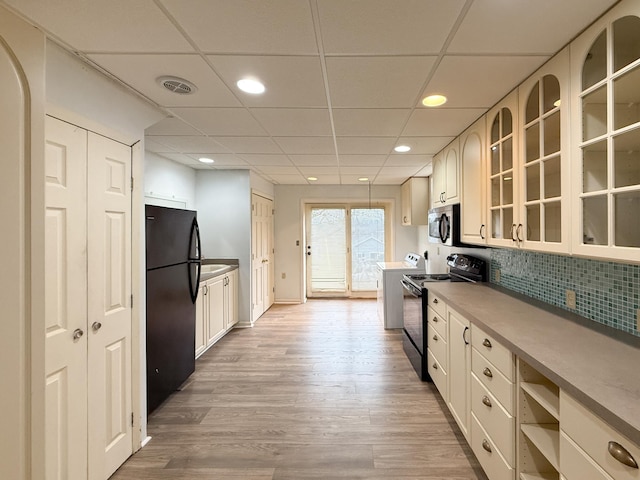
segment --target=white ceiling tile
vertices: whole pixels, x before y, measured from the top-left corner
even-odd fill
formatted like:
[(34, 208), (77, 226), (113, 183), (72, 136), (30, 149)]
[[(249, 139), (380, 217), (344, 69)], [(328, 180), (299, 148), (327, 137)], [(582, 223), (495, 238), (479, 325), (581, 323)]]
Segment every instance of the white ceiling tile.
[(330, 57), (326, 59), (328, 83), (333, 107), (362, 108), (386, 108), (413, 107), (435, 62), (436, 57), (396, 56), (384, 57)]
[(414, 175), (424, 167), (412, 166), (384, 166), (379, 170), (379, 175), (392, 177), (393, 176), (403, 176), (406, 178)]
[(616, 0), (586, 0), (578, 2), (550, 0), (522, 1), (485, 0), (473, 2), (463, 21), (448, 48), (448, 53), (524, 53), (553, 54), (570, 41), (573, 37), (613, 4)]
[(439, 53), (465, 2), (461, 0), (448, 0), (444, 3), (440, 0), (318, 0), (318, 8), (325, 52), (329, 54), (406, 54)]
[(251, 165), (260, 167), (265, 166), (292, 166), (293, 164), (286, 155), (276, 154), (269, 155), (261, 154), (241, 154), (240, 156), (248, 163)]
[(318, 53), (310, 4), (306, 1), (292, 0), (279, 0), (275, 2), (267, 2), (251, 0), (162, 0), (163, 4), (197, 44), (202, 51), (209, 53), (299, 54)]
[(300, 166), (330, 166), (337, 167), (338, 163), (336, 155), (289, 155), (289, 157), (294, 164)]
[(404, 136), (399, 138), (394, 147), (398, 145), (407, 145), (411, 147), (410, 154), (434, 154), (439, 152), (455, 138), (454, 136), (440, 136), (408, 137)]
[(199, 133), (196, 129), (179, 119), (171, 117), (168, 117), (151, 126), (145, 130), (145, 135), (199, 135)]
[(175, 153), (161, 153), (160, 156), (179, 163), (193, 167), (207, 166), (188, 155)]
[(414, 175), (414, 176), (421, 177), (427, 177), (432, 175), (433, 171), (433, 165), (434, 164), (430, 163), (423, 168)]
[(235, 137), (214, 137), (216, 141), (226, 147), (233, 152), (239, 154), (249, 154), (253, 153), (260, 154), (281, 154), (282, 152), (276, 143), (269, 137)]
[[(215, 70), (225, 82), (242, 101), (244, 105), (251, 107), (327, 107), (327, 101), (319, 56), (251, 56), (211, 55), (207, 57), (211, 62)], [(236, 85), (238, 80), (246, 77), (258, 79), (266, 86), (264, 94), (254, 95), (243, 92)]]
[(335, 131), (337, 136), (399, 136), (411, 112), (409, 109), (335, 109), (333, 112)]
[(303, 184), (305, 185), (309, 183), (306, 178), (299, 174), (295, 175), (278, 174), (276, 175), (268, 175), (272, 180), (278, 184), (292, 184), (294, 185)]
[(315, 181), (307, 181), (305, 182), (309, 184), (326, 185), (338, 185), (341, 183), (340, 176), (336, 174), (332, 174), (334, 175), (325, 175), (321, 177), (316, 177), (319, 179)]
[(422, 155), (400, 154), (395, 154), (389, 156), (384, 166), (386, 167), (403, 166), (415, 167), (416, 166), (421, 168), (428, 164), (432, 161), (433, 155)]
[(338, 151), (340, 156), (343, 154), (388, 154), (392, 149), (395, 144), (395, 137), (338, 137), (336, 140), (338, 147)]
[(378, 175), (375, 179), (373, 183), (375, 185), (402, 185), (409, 177), (398, 175)]
[(203, 153), (195, 154), (196, 153), (189, 155), (195, 158), (205, 157), (210, 158), (214, 160), (214, 164), (211, 164), (211, 167), (229, 167), (233, 166), (238, 167), (246, 167), (249, 165), (243, 159), (238, 156), (231, 154), (212, 154), (204, 152)]
[(193, 52), (192, 47), (152, 0), (111, 0), (107, 2), (101, 2), (81, 0), (59, 0), (53, 1), (31, 0), (7, 0), (6, 2), (41, 26), (78, 50), (86, 52)]
[(460, 109), (438, 108), (423, 108), (414, 110), (401, 136), (456, 136), (460, 133), (475, 120), (485, 113), (486, 109)]
[(262, 173), (270, 176), (273, 175), (299, 175), (300, 171), (294, 166), (288, 166), (267, 165), (263, 166), (256, 167)]
[[(166, 107), (195, 106), (201, 107), (212, 106), (232, 107), (241, 105), (232, 93), (199, 55), (153, 55), (93, 54), (88, 57), (103, 68), (109, 71), (117, 77), (158, 104)], [(197, 88), (194, 94), (177, 94), (166, 89), (156, 80), (163, 76), (175, 76), (193, 83)]]
[(338, 170), (334, 167), (324, 166), (303, 166), (299, 168), (300, 172), (306, 177), (313, 176), (320, 178), (325, 177), (331, 175), (336, 175)]
[(275, 136), (330, 136), (332, 132), (328, 110), (326, 109), (302, 109), (280, 108), (255, 108), (251, 110), (256, 119), (260, 122), (270, 135)]
[(335, 154), (335, 149), (333, 137), (274, 137), (273, 139), (282, 149), (286, 154)]
[(246, 109), (242, 108), (172, 108), (173, 113), (206, 134), (221, 136), (266, 136), (267, 134), (257, 121), (256, 121)]
[(346, 155), (340, 155), (340, 166), (377, 166), (379, 167), (383, 165), (388, 155)]
[(364, 176), (360, 174), (341, 174), (341, 183), (344, 185), (358, 185), (364, 187), (363, 193), (367, 196), (368, 186), (369, 182), (373, 182), (374, 176), (372, 175), (369, 180), (365, 182), (358, 180)]
[[(439, 66), (434, 76), (420, 97), (438, 93), (446, 95), (448, 99), (446, 104), (447, 108), (470, 107), (479, 107), (490, 108), (532, 73), (550, 57), (544, 56), (445, 56)], [(474, 79), (472, 89), (469, 84), (469, 77)]]
[(156, 153), (175, 152), (175, 149), (167, 146), (160, 142), (155, 141), (152, 137), (145, 137), (145, 141), (144, 146), (146, 151), (148, 151)]
[(146, 136), (145, 139), (167, 146), (172, 150), (184, 153), (202, 152), (219, 153), (229, 153), (229, 150), (212, 139), (208, 137), (188, 135), (184, 136), (173, 136), (165, 135), (163, 136)]
[(362, 177), (369, 177), (373, 178), (379, 171), (381, 167), (373, 166), (340, 166), (340, 173), (343, 175), (356, 175)]

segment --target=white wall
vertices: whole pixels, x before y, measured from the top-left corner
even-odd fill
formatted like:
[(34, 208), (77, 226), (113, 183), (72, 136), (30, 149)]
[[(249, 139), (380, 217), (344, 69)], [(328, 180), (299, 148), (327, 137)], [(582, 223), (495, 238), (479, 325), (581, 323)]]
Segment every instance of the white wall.
[(239, 322), (250, 323), (251, 297), (250, 293), (251, 217), (251, 193), (249, 170), (198, 170), (196, 174), (196, 205), (201, 237), (203, 255), (207, 258), (239, 259)]
[[(176, 208), (196, 209), (195, 193), (196, 177), (196, 170), (190, 167), (175, 162), (160, 156), (152, 152), (145, 151), (144, 172), (144, 191), (145, 197), (152, 197), (159, 200), (166, 199), (170, 199), (177, 202), (184, 202), (185, 206), (181, 207), (176, 205), (170, 205)], [(164, 205), (163, 203), (157, 203), (147, 200), (147, 203), (159, 204)]]
[[(304, 302), (304, 260), (303, 250), (305, 242), (303, 236), (303, 202), (316, 203), (346, 200), (368, 202), (368, 187), (364, 185), (275, 185), (275, 212), (274, 220), (275, 228), (275, 302)], [(404, 226), (400, 225), (401, 213), (401, 186), (382, 186), (372, 185), (371, 190), (371, 202), (392, 200), (394, 205), (392, 216), (393, 231), (392, 240), (392, 257), (390, 261), (402, 260), (408, 251), (418, 251), (418, 227)], [(282, 278), (282, 273), (286, 274), (286, 279)]]
[(251, 187), (252, 191), (258, 192), (264, 194), (269, 198), (273, 198), (275, 193), (274, 185), (264, 179), (252, 171), (250, 174), (250, 179)]

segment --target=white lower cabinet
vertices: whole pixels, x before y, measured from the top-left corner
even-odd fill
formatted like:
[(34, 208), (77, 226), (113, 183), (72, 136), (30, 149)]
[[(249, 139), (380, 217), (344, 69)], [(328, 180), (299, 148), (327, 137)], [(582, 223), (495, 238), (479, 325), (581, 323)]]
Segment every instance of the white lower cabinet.
[(469, 433), (470, 411), (469, 407), (470, 385), (471, 359), (470, 334), (469, 335), (470, 322), (452, 309), (447, 308), (447, 323), (449, 330), (449, 363), (449, 392), (448, 407), (466, 439), (469, 440)]
[(196, 358), (203, 354), (207, 349), (221, 338), (238, 322), (237, 307), (237, 269), (223, 275), (217, 276), (200, 283), (198, 298), (196, 302)]

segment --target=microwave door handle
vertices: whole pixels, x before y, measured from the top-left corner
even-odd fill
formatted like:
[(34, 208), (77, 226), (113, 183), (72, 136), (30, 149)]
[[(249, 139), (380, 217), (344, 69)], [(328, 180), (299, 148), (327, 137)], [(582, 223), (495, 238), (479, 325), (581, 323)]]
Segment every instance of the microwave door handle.
[(443, 213), (440, 218), (439, 221), (439, 233), (440, 239), (442, 243), (445, 243), (448, 237), (448, 225), (447, 218), (446, 214)]

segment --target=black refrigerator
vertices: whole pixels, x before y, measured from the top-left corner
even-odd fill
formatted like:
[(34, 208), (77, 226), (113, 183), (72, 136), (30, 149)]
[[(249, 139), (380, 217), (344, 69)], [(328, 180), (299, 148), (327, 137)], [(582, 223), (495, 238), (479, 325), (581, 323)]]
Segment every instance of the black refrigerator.
[(177, 390), (195, 370), (195, 304), (198, 292), (201, 256), (199, 231), (195, 211), (146, 205), (146, 350), (147, 372), (147, 414), (151, 413), (173, 392)]

